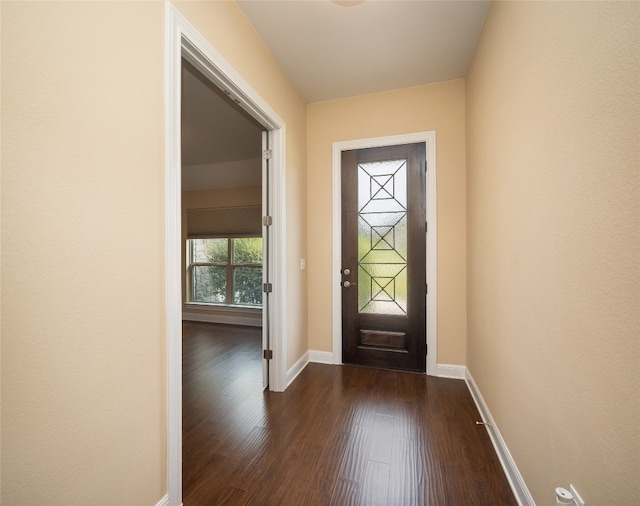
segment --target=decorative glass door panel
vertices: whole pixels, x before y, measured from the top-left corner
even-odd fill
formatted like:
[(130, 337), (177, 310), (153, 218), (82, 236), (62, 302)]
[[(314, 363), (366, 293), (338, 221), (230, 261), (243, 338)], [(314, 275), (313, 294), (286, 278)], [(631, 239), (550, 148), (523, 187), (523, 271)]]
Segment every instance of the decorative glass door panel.
[(424, 371), (426, 366), (426, 239), (424, 226), (425, 210), (424, 144), (413, 144), (342, 152), (342, 288), (343, 362), (378, 367)]
[(360, 313), (392, 314), (407, 314), (407, 159), (399, 159), (389, 161), (362, 163), (358, 165), (358, 308)]

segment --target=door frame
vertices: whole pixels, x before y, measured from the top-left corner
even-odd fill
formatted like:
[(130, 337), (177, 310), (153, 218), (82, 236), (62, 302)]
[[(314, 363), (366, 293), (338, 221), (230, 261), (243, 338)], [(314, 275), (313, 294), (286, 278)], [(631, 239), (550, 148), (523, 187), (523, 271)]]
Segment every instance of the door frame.
[[(282, 392), (286, 387), (286, 358), (287, 354), (286, 315), (286, 209), (285, 152), (286, 124), (264, 100), (179, 12), (169, 1), (165, 5), (165, 231), (165, 271), (167, 424), (167, 505), (177, 506), (182, 503), (182, 314), (181, 249), (181, 79), (182, 57), (184, 57), (209, 79), (227, 92), (234, 101), (265, 127), (268, 133), (271, 154), (269, 193), (272, 220), (268, 263), (274, 288), (270, 296), (270, 312), (268, 320), (263, 309), (263, 322), (268, 321), (273, 355), (269, 369), (269, 389)], [(263, 326), (263, 341), (266, 330)]]
[(425, 219), (428, 224), (428, 230), (426, 234), (426, 273), (428, 288), (426, 305), (427, 309), (426, 328), (427, 350), (427, 363), (426, 374), (437, 376), (437, 213), (436, 190), (436, 131), (428, 131), (416, 133), (336, 142), (332, 145), (332, 256), (332, 328), (333, 364), (342, 364), (342, 292), (341, 283), (342, 253), (341, 220), (342, 216), (341, 191), (341, 151), (389, 146), (403, 144), (424, 143), (426, 148), (427, 171), (426, 176), (426, 214)]

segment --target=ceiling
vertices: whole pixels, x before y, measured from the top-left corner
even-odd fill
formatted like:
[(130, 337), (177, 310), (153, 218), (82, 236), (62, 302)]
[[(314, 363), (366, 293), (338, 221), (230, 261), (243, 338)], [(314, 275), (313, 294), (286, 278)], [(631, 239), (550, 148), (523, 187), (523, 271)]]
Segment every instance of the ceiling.
[[(466, 75), (489, 5), (489, 0), (445, 1), (417, 0), (367, 0), (363, 1), (327, 0), (236, 0), (239, 6), (273, 55), (291, 82), (306, 102), (330, 100), (462, 78)], [(183, 60), (182, 93), (182, 140), (183, 190), (261, 185), (261, 132), (264, 128), (190, 64)]]
[(284, 72), (306, 102), (323, 101), (462, 78), (466, 75), (489, 5), (489, 0), (456, 1), (406, 0), (369, 0), (358, 2), (319, 0), (286, 1), (278, 0), (236, 0), (239, 6), (280, 65)]
[(186, 191), (226, 187), (257, 186), (261, 185), (261, 153), (262, 147), (261, 132), (265, 129), (187, 61), (183, 59), (182, 70), (182, 190)]

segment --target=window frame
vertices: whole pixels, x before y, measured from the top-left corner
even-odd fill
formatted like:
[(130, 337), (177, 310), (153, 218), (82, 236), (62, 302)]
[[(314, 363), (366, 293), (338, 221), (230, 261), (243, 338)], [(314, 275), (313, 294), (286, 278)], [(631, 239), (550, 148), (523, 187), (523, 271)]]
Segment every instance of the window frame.
[[(236, 268), (258, 268), (262, 270), (264, 265), (264, 250), (262, 262), (258, 263), (234, 263), (234, 244), (236, 239), (242, 239), (253, 238), (263, 240), (262, 235), (233, 235), (222, 237), (198, 237), (186, 239), (186, 304), (193, 304), (220, 307), (262, 309), (263, 305), (263, 299), (259, 304), (237, 303), (234, 302), (234, 272)], [(194, 267), (225, 267), (226, 282), (225, 297), (225, 302), (211, 302), (195, 300)], [(227, 262), (193, 262), (194, 252), (193, 240), (222, 239), (226, 240), (227, 250)], [(259, 287), (262, 294), (262, 280)]]

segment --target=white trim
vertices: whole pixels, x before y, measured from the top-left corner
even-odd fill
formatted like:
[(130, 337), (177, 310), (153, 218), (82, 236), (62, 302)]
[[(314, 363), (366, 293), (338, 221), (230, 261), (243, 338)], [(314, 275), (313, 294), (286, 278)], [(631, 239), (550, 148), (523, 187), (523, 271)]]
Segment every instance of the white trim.
[(331, 352), (318, 351), (314, 350), (309, 350), (309, 361), (313, 363), (328, 364), (334, 364), (333, 357), (333, 353)]
[(342, 364), (342, 292), (340, 288), (342, 263), (341, 256), (342, 243), (341, 239), (342, 221), (341, 188), (341, 153), (344, 148), (338, 147), (334, 142), (332, 150), (332, 243), (333, 247), (332, 254), (332, 271), (331, 276), (332, 296), (332, 351), (334, 364)]
[(435, 131), (338, 142), (333, 142), (332, 163), (332, 241), (333, 245), (332, 258), (332, 330), (333, 364), (342, 364), (342, 293), (340, 285), (341, 251), (341, 151), (413, 143), (425, 143), (426, 147), (427, 174), (426, 181), (426, 220), (429, 224), (426, 242), (426, 252), (427, 260), (426, 271), (428, 287), (427, 304), (427, 375), (437, 375), (437, 213), (436, 190), (436, 135)]
[(257, 316), (262, 314), (262, 306), (252, 306), (230, 305), (206, 303), (191, 302), (187, 302), (183, 304), (185, 308), (212, 312), (219, 311), (248, 314), (254, 314)]
[(426, 220), (428, 224), (426, 251), (427, 258), (426, 271), (428, 287), (427, 302), (427, 374), (436, 375), (437, 363), (437, 252), (437, 231), (438, 227), (437, 214), (436, 167), (436, 151), (437, 147), (435, 131), (425, 133), (427, 170), (426, 179)]
[(167, 2), (165, 6), (165, 251), (166, 340), (167, 352), (167, 506), (179, 506), (182, 502), (182, 375), (181, 358), (182, 352), (180, 315), (182, 302), (181, 263), (181, 197), (181, 159), (180, 130), (181, 106), (180, 102), (181, 80), (181, 35), (180, 20), (174, 8)]
[(287, 354), (286, 315), (286, 259), (285, 156), (285, 123), (218, 52), (212, 47), (178, 11), (168, 0), (165, 4), (165, 279), (167, 378), (167, 478), (168, 506), (179, 506), (182, 501), (182, 468), (182, 419), (181, 266), (181, 162), (180, 133), (181, 101), (181, 58), (185, 57), (208, 78), (229, 92), (245, 110), (268, 129), (273, 152), (270, 190), (272, 203), (273, 231), (271, 266), (273, 289), (271, 328), (273, 358), (270, 369), (270, 389), (283, 391), (287, 383), (286, 358)]
[(271, 274), (273, 286), (271, 305), (271, 348), (273, 352), (273, 357), (270, 368), (269, 389), (275, 391), (284, 391), (287, 385), (286, 377), (287, 343), (287, 249), (286, 210), (286, 173), (285, 168), (286, 138), (286, 125), (281, 121), (279, 130), (269, 130), (270, 140), (270, 148), (273, 154), (271, 162), (271, 215), (273, 219), (271, 238)]
[(287, 387), (289, 386), (309, 363), (309, 351), (306, 351), (300, 358), (287, 372)]
[(200, 313), (194, 313), (182, 312), (182, 320), (189, 321), (211, 323), (216, 323), (247, 326), (258, 327), (262, 327), (262, 318), (250, 318), (237, 316), (221, 315), (213, 313), (208, 314)]
[(520, 506), (535, 506), (534, 500), (526, 485), (522, 476), (519, 471), (513, 458), (510, 453), (504, 440), (469, 370), (466, 368), (465, 380), (483, 421), (488, 425), (485, 426), (498, 457), (517, 501)]
[(445, 378), (458, 379), (465, 379), (466, 375), (466, 367), (461, 365), (441, 364), (437, 364), (437, 377)]
[(156, 506), (169, 506), (169, 496), (167, 493), (165, 496), (159, 500), (157, 504), (156, 502)]

